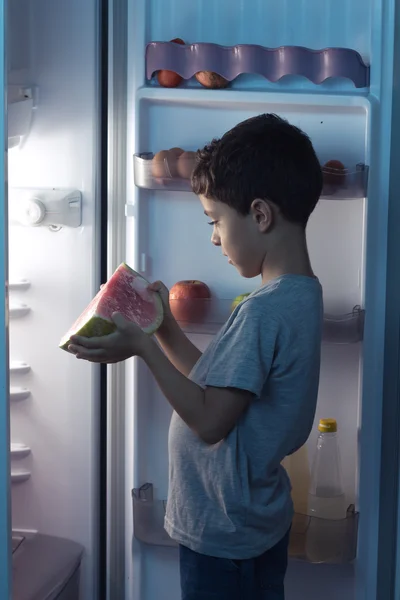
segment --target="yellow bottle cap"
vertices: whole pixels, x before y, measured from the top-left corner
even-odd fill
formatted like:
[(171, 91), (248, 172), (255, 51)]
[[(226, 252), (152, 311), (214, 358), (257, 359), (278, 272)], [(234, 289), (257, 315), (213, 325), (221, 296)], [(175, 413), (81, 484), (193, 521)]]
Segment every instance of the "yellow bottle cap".
[(327, 433), (333, 433), (337, 432), (337, 421), (334, 419), (321, 419), (319, 423), (318, 429), (320, 432)]

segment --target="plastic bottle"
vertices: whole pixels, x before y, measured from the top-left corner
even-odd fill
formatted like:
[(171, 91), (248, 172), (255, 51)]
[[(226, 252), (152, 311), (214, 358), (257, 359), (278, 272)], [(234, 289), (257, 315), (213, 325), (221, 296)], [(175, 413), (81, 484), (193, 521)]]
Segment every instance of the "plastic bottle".
[(299, 514), (306, 515), (308, 514), (308, 496), (310, 485), (310, 474), (307, 450), (307, 446), (305, 445), (291, 455), (286, 457), (282, 463), (290, 479), (292, 487), (292, 496), (295, 512)]
[(332, 521), (346, 520), (347, 506), (343, 486), (340, 455), (337, 434), (337, 422), (333, 419), (322, 419), (319, 424), (319, 434), (311, 474), (311, 483), (308, 498), (308, 513), (311, 518), (307, 534), (306, 549), (307, 557), (313, 562), (333, 562), (341, 557), (343, 538), (340, 534), (342, 527)]

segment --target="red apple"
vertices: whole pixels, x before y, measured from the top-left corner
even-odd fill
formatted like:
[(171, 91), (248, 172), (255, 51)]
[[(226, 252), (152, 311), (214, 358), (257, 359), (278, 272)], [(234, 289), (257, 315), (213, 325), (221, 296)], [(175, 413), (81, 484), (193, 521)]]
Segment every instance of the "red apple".
[(197, 280), (184, 280), (176, 283), (171, 289), (169, 295), (171, 310), (176, 320), (184, 322), (199, 323), (203, 321), (207, 314), (209, 307), (209, 301), (211, 297), (211, 292), (206, 284)]

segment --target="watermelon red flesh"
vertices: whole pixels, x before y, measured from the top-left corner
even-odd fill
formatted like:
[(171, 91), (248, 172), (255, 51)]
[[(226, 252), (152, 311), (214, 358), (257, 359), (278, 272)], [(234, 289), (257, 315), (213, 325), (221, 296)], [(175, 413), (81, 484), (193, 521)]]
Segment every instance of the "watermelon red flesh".
[(123, 262), (109, 280), (98, 293), (60, 342), (60, 348), (67, 350), (72, 335), (81, 335), (87, 337), (105, 336), (116, 330), (111, 317), (114, 312), (120, 313), (129, 321), (136, 323), (144, 332), (151, 334), (155, 332), (161, 324), (163, 319), (163, 308), (160, 296), (156, 293), (147, 290), (148, 282)]

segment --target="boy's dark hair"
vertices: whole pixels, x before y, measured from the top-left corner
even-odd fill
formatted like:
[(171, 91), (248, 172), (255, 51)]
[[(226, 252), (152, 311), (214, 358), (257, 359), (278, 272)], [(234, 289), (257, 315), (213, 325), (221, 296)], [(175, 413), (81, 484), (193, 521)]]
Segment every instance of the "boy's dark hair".
[(275, 204), (287, 220), (305, 226), (320, 197), (323, 183), (321, 167), (309, 137), (301, 130), (274, 114), (263, 114), (241, 122), (223, 135), (222, 139), (216, 139), (197, 152), (196, 163), (191, 179), (193, 192), (211, 199), (225, 203), (244, 215), (249, 213), (252, 201), (258, 198), (268, 200)]

